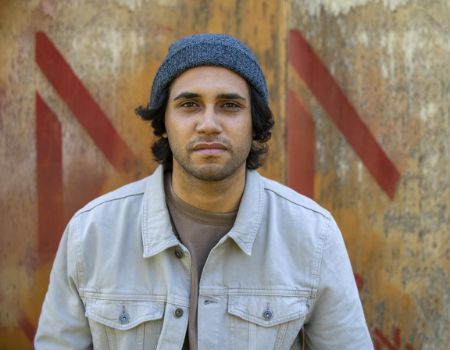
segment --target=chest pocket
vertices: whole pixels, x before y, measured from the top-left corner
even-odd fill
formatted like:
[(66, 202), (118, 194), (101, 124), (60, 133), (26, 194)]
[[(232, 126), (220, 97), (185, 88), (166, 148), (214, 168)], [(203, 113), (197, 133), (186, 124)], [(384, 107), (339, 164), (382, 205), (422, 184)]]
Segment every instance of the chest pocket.
[(307, 303), (307, 299), (294, 296), (234, 295), (230, 295), (228, 302), (228, 314), (231, 315), (231, 323), (233, 338), (236, 343), (232, 345), (234, 349), (243, 348), (241, 344), (248, 344), (245, 349), (289, 349), (295, 340), (304, 322), (308, 310)]
[(164, 302), (160, 301), (138, 301), (93, 299), (86, 301), (86, 311), (85, 316), (88, 318), (92, 336), (94, 349), (156, 349), (161, 330), (164, 313)]

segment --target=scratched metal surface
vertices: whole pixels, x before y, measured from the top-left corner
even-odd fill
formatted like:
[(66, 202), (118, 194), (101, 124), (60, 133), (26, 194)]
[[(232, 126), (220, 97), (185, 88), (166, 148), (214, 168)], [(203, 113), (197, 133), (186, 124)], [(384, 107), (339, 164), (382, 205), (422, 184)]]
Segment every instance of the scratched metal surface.
[(285, 4), (266, 0), (230, 1), (145, 1), (125, 0), (91, 1), (45, 0), (29, 2), (21, 1), (2, 1), (0, 11), (0, 233), (0, 349), (30, 349), (54, 253), (62, 228), (73, 213), (88, 200), (134, 179), (144, 177), (155, 168), (149, 149), (153, 139), (149, 128), (134, 115), (134, 107), (146, 104), (151, 81), (171, 42), (184, 35), (200, 32), (225, 32), (238, 36), (255, 50), (266, 74), (271, 93), (270, 97), (277, 124), (271, 146), (271, 155), (263, 173), (280, 181), (285, 179), (284, 152), (284, 90), (286, 75), (284, 39), (286, 35)]
[[(170, 42), (183, 35), (203, 31), (226, 32), (239, 36), (254, 48), (266, 73), (277, 124), (264, 174), (280, 181), (291, 181), (334, 213), (346, 240), (372, 335), (378, 349), (445, 349), (449, 339), (449, 200), (449, 100), (450, 71), (449, 58), (450, 9), (446, 1), (366, 0), (214, 1), (149, 0), (69, 1), (48, 0), (31, 2), (3, 1), (0, 7), (0, 286), (0, 349), (30, 349), (42, 299), (45, 292), (54, 246), (62, 226), (74, 211), (87, 201), (132, 179), (142, 177), (155, 169), (148, 150), (152, 140), (149, 129), (132, 113), (135, 106), (145, 103), (152, 77)], [(355, 109), (356, 119), (364, 122), (380, 149), (397, 169), (401, 177), (386, 182), (382, 171), (368, 171), (367, 164), (374, 160), (364, 150), (364, 142), (352, 139), (354, 134), (336, 128), (336, 120), (347, 117), (336, 112), (345, 105), (343, 95)], [(299, 32), (314, 54), (306, 56), (319, 66), (310, 78), (299, 74), (291, 56), (290, 36)], [(99, 109), (106, 127), (97, 133), (88, 116)], [(86, 88), (71, 96), (64, 92), (80, 83)], [(327, 89), (313, 87), (316, 75), (329, 85)], [(130, 164), (122, 164), (116, 154), (130, 154)], [(285, 114), (292, 113), (285, 133)], [(394, 195), (387, 189), (395, 181)], [(318, 74), (323, 65), (329, 74)], [(51, 76), (55, 71), (59, 74), (52, 83)], [(331, 90), (336, 98), (326, 100)], [(102, 144), (99, 134), (109, 138)], [(56, 207), (47, 210), (48, 202)]]
[[(450, 105), (450, 47), (448, 39), (450, 31), (450, 4), (446, 1), (330, 1), (292, 0), (288, 27), (302, 33), (364, 123), (400, 174), (396, 187), (395, 195), (391, 198), (364, 165), (374, 154), (359, 155), (344, 133), (337, 128), (332, 116), (344, 103), (341, 99), (334, 101), (336, 109), (330, 114), (322, 105), (330, 91), (329, 86), (314, 92), (307, 78), (301, 76), (290, 61), (288, 71), (289, 88), (305, 107), (315, 125), (315, 158), (314, 189), (315, 199), (333, 212), (342, 229), (358, 281), (368, 323), (377, 349), (447, 349), (450, 338), (450, 250), (449, 235)], [(383, 180), (383, 170), (378, 176)]]

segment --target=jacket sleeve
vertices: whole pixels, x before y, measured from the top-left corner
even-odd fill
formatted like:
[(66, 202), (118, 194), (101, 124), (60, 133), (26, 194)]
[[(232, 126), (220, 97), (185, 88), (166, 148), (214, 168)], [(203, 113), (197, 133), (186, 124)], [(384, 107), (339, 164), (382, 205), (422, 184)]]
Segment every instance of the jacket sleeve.
[(367, 327), (364, 315), (352, 269), (342, 236), (334, 220), (330, 218), (327, 223), (328, 227), (324, 232), (324, 248), (319, 273), (318, 293), (309, 322), (305, 325), (306, 347), (311, 350), (342, 349), (369, 350), (374, 348)]
[(89, 325), (85, 315), (84, 305), (78, 293), (78, 279), (76, 258), (78, 253), (74, 238), (73, 229), (74, 223), (73, 219), (66, 229), (62, 237), (56, 256), (50, 276), (49, 287), (42, 308), (34, 344), (36, 350), (44, 349), (48, 350), (55, 349), (88, 349), (92, 348), (92, 342)]

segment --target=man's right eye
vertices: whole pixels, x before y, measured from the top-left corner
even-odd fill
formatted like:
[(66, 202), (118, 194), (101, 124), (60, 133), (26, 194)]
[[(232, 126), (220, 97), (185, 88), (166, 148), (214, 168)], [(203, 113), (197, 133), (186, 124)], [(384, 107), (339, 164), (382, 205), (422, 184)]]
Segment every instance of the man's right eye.
[(185, 108), (193, 108), (197, 107), (197, 104), (195, 102), (191, 101), (187, 101), (182, 103), (181, 102), (180, 107)]

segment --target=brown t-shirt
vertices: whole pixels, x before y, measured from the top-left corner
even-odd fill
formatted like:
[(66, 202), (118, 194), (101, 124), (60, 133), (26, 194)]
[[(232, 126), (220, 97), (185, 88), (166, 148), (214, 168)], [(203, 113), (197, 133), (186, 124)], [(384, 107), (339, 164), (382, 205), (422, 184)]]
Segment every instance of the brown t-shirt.
[(188, 331), (183, 349), (197, 350), (197, 312), (198, 290), (201, 274), (209, 254), (211, 250), (219, 241), (232, 227), (236, 218), (237, 212), (223, 213), (219, 213), (201, 210), (190, 205), (177, 196), (174, 192), (171, 185), (171, 173), (165, 173), (165, 186), (166, 200), (174, 228), (179, 237), (180, 241), (188, 248), (191, 256), (191, 287)]

